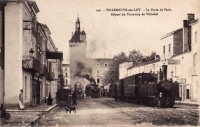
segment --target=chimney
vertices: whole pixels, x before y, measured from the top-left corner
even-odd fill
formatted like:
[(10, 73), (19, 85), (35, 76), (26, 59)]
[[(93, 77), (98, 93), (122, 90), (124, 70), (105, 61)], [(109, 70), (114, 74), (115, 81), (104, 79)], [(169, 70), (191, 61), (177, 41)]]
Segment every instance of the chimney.
[(195, 15), (190, 13), (191, 14), (187, 14), (188, 16), (188, 20), (189, 22), (195, 19)]
[(191, 26), (189, 24), (193, 19), (194, 21), (195, 16), (194, 18), (194, 14), (187, 14), (188, 16), (188, 20), (183, 20), (183, 52), (190, 51), (191, 51)]
[(188, 27), (189, 25), (188, 20), (183, 20), (183, 27)]

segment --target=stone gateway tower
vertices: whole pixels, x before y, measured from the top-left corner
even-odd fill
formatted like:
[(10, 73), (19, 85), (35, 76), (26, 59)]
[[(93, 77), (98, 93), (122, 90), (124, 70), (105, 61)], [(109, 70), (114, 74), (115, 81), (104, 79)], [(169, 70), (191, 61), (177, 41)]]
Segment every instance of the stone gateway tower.
[(83, 92), (85, 90), (85, 86), (89, 83), (84, 76), (88, 74), (90, 70), (87, 66), (86, 53), (87, 44), (86, 39), (86, 34), (84, 30), (81, 31), (80, 22), (79, 17), (78, 17), (76, 22), (75, 23), (75, 32), (71, 34), (73, 35), (69, 41), (70, 59), (70, 84), (74, 91), (74, 85), (76, 89), (81, 84), (83, 88)]

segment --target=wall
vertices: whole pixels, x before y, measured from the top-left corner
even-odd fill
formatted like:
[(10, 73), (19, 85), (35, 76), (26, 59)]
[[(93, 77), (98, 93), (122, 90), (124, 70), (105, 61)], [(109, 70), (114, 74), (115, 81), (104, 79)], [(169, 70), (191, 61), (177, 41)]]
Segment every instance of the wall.
[[(69, 44), (74, 46), (70, 46), (70, 85), (73, 86), (74, 86), (74, 84), (78, 81), (82, 84), (85, 89), (86, 84), (87, 86), (88, 81), (86, 79), (79, 76), (75, 76), (75, 74), (76, 74), (78, 70), (77, 65), (78, 61), (80, 63), (86, 64), (84, 65), (88, 65), (89, 61), (86, 58), (86, 42), (74, 42)], [(83, 75), (85, 75), (84, 73)]]
[[(192, 55), (197, 54), (197, 66), (194, 68), (195, 70), (196, 75), (193, 75), (192, 78), (192, 89), (193, 93), (192, 96), (192, 100), (196, 101), (199, 100), (200, 96), (199, 91), (200, 93), (200, 64), (199, 66), (200, 62), (200, 34), (198, 33), (200, 33), (199, 29), (200, 31), (199, 20), (197, 23), (193, 24), (192, 23), (191, 30), (192, 30), (191, 33), (191, 45)], [(195, 32), (197, 32), (197, 37), (195, 37)]]
[[(51, 93), (50, 91), (52, 98), (54, 98), (56, 97), (57, 87), (57, 83), (58, 85), (57, 81), (51, 81), (51, 89), (50, 87), (51, 91)], [(55, 101), (55, 100), (54, 99), (54, 101)]]
[(171, 55), (175, 54), (179, 54), (183, 52), (183, 29), (179, 29), (181, 30), (176, 31), (173, 36), (173, 40), (174, 46), (172, 47), (171, 45), (171, 51), (173, 47), (173, 54)]
[(133, 67), (133, 62), (126, 62), (119, 65), (119, 79), (122, 79), (128, 76), (127, 72), (127, 68), (131, 67), (132, 65)]
[(129, 76), (141, 73), (150, 73), (150, 71), (153, 73), (157, 74), (157, 70), (158, 72), (161, 67), (162, 63), (161, 61), (157, 61), (159, 62), (148, 63), (144, 65), (145, 64), (142, 65), (133, 67), (127, 70), (128, 76)]
[[(23, 76), (22, 77), (23, 81), (22, 79), (23, 83), (23, 93), (24, 103), (29, 103), (30, 102), (32, 98), (31, 99), (32, 93), (32, 88), (31, 90), (32, 86), (31, 84), (32, 82), (32, 76), (29, 72), (25, 71), (23, 71)], [(19, 92), (20, 94), (20, 91)]]
[[(168, 76), (172, 77), (171, 75), (171, 71), (173, 71), (173, 81), (178, 81), (179, 85), (179, 91), (180, 95), (182, 98), (182, 100), (191, 100), (192, 94), (193, 93), (192, 88), (192, 80), (191, 69), (193, 65), (192, 62), (193, 64), (193, 59), (192, 54), (191, 52), (187, 52), (180, 55), (176, 55), (178, 56), (173, 57), (173, 59), (178, 60), (180, 60), (180, 64), (168, 65)], [(186, 97), (186, 92), (187, 88), (189, 91), (189, 98)], [(182, 94), (181, 92), (182, 90)]]
[[(63, 64), (62, 67), (63, 74), (64, 80), (64, 85), (69, 85), (70, 84), (70, 80), (69, 76), (70, 78), (69, 65), (67, 64)], [(66, 74), (67, 72), (67, 76)], [(67, 80), (67, 81), (66, 82), (66, 80)]]
[[(161, 60), (169, 59), (170, 58), (173, 53), (174, 55), (172, 48), (174, 46), (173, 43), (173, 35), (170, 35), (166, 37), (162, 39), (161, 38), (162, 47), (159, 48), (162, 48), (162, 51)], [(168, 50), (169, 46), (169, 44), (171, 44), (171, 48), (172, 52), (169, 54)], [(165, 46), (165, 54), (163, 53), (163, 46)]]
[[(111, 66), (112, 59), (106, 60), (108, 59), (103, 59), (104, 58), (100, 59), (87, 59), (90, 60), (92, 64), (91, 63), (92, 69), (92, 77), (95, 79), (96, 83), (100, 86), (107, 85), (109, 84), (103, 84), (103, 79), (106, 73), (109, 69), (109, 66)], [(104, 65), (107, 64), (107, 66)], [(97, 81), (98, 79), (99, 81), (99, 82)]]
[(22, 78), (22, 30), (22, 11), (17, 4), (9, 3), (8, 2), (6, 7), (5, 5), (5, 103), (18, 103), (18, 98), (20, 91), (21, 88), (22, 90), (22, 83), (23, 85)]

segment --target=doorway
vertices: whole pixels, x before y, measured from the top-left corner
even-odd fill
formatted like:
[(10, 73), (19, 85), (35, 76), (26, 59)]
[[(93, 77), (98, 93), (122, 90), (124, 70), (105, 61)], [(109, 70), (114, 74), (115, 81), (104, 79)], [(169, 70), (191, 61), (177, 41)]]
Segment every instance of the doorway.
[(186, 89), (186, 99), (189, 99), (189, 94), (190, 96), (189, 90), (190, 89)]

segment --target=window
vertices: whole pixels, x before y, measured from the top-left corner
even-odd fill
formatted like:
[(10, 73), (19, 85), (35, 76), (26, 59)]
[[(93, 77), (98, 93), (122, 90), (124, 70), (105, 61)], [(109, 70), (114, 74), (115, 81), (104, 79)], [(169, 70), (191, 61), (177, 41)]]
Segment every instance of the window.
[(68, 85), (68, 79), (66, 79), (66, 85)]
[(99, 67), (100, 67), (100, 63), (95, 64)]
[(163, 52), (165, 55), (165, 46), (163, 46)]
[(190, 95), (189, 97), (190, 93), (189, 89), (186, 89), (186, 99), (189, 99)]
[(101, 71), (97, 70), (97, 74), (101, 73), (99, 72)]
[(109, 65), (106, 63), (104, 63), (104, 66), (107, 67)]
[(66, 72), (66, 76), (67, 78), (67, 74)]
[(195, 43), (197, 43), (197, 38), (198, 32), (196, 30), (195, 35)]
[(100, 79), (97, 79), (97, 83), (100, 83)]
[(193, 56), (193, 67), (196, 67), (197, 65), (197, 54), (196, 52)]
[(171, 52), (171, 44), (169, 44), (169, 52)]

